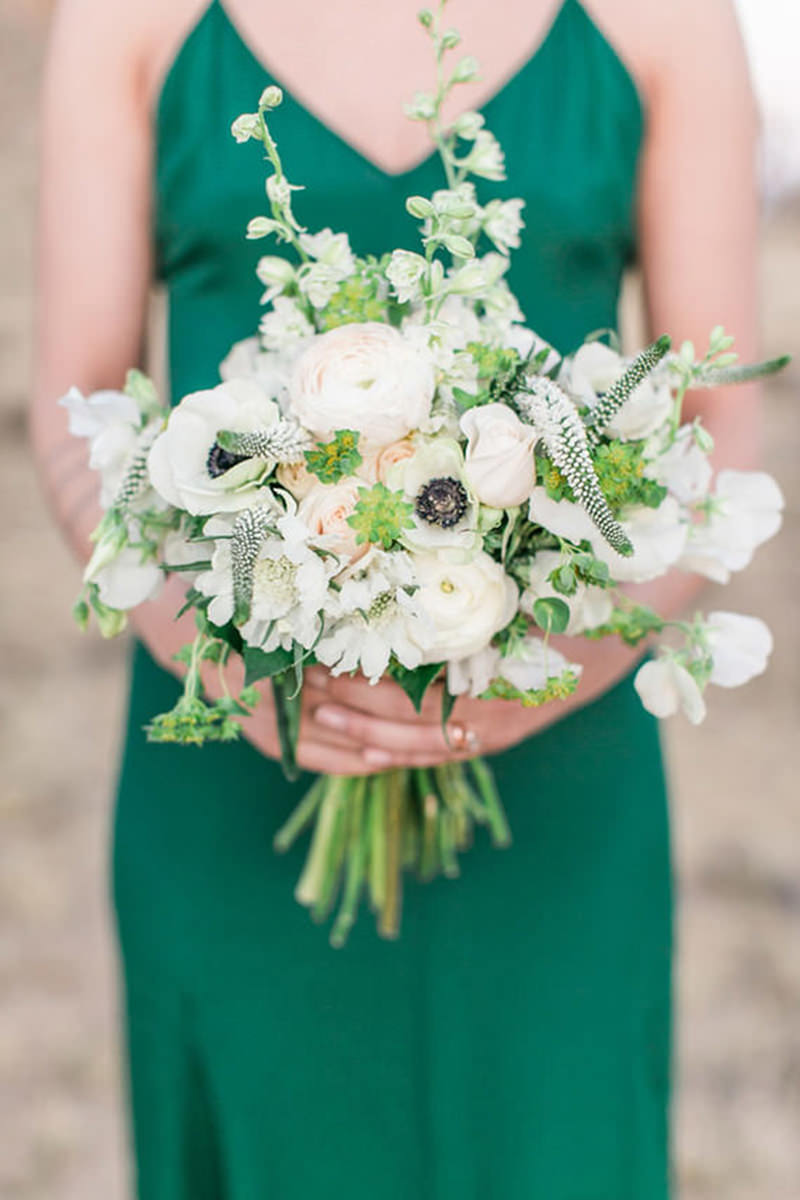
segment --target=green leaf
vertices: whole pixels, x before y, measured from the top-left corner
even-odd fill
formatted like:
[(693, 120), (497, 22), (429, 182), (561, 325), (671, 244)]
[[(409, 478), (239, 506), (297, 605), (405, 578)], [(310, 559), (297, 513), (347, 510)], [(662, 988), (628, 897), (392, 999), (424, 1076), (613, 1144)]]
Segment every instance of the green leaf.
[(245, 665), (245, 686), (247, 687), (265, 678), (271, 678), (291, 668), (294, 660), (292, 653), (281, 648), (268, 652), (262, 650), (258, 648), (244, 645), (242, 655)]
[(390, 549), (394, 542), (398, 540), (405, 529), (413, 528), (413, 504), (405, 500), (403, 492), (390, 490), (382, 483), (377, 483), (370, 488), (364, 487), (358, 490), (359, 499), (346, 522), (356, 531), (356, 544), (368, 543), (382, 546), (386, 550)]
[(271, 680), (275, 705), (276, 721), (281, 751), (282, 768), (287, 779), (293, 781), (300, 777), (300, 769), (296, 760), (296, 752), (302, 706), (302, 688), (297, 688), (293, 671), (274, 673)]
[(555, 598), (544, 598), (536, 601), (533, 606), (533, 616), (536, 624), (546, 632), (560, 634), (566, 630), (570, 617), (570, 610), (568, 605), (562, 600)]
[(447, 723), (451, 715), (458, 697), (450, 693), (445, 683), (442, 694), (441, 715), (441, 723), (443, 732), (447, 738)]
[(563, 595), (572, 595), (576, 592), (578, 584), (576, 573), (574, 567), (570, 564), (564, 564), (554, 569), (548, 577), (548, 582), (552, 585), (553, 589)]
[(412, 669), (405, 668), (399, 663), (395, 661), (390, 664), (388, 673), (391, 677), (405, 692), (411, 701), (416, 711), (420, 712), (425, 694), (430, 686), (436, 679), (443, 667), (443, 663), (428, 664)]

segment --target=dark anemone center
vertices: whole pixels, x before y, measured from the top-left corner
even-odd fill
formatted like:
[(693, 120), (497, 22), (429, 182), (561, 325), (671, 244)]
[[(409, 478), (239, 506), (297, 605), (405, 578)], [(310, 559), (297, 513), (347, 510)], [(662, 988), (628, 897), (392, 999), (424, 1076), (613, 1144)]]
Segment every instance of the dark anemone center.
[(227, 451), (215, 442), (208, 455), (207, 462), (207, 469), (209, 476), (213, 479), (217, 478), (248, 458), (248, 456)]
[(415, 500), (415, 511), (423, 521), (445, 528), (451, 528), (462, 518), (467, 509), (468, 499), (466, 490), (460, 481), (452, 477), (437, 477), (428, 481), (419, 491)]

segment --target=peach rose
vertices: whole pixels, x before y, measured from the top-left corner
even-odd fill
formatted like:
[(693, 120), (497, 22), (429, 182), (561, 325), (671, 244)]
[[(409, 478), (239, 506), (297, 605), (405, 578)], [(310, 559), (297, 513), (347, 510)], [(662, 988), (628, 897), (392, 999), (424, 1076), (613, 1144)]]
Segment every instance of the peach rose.
[(344, 560), (350, 561), (361, 554), (366, 547), (357, 546), (355, 532), (347, 523), (347, 519), (352, 513), (358, 498), (359, 489), (365, 487), (362, 480), (349, 478), (333, 485), (327, 485), (316, 482), (300, 503), (297, 514), (311, 532), (313, 537), (324, 539), (324, 545)]

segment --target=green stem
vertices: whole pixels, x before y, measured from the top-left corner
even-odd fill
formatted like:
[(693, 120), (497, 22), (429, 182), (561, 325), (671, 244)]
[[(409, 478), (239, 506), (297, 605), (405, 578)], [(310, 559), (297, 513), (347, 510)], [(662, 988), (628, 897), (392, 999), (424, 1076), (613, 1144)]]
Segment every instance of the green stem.
[(308, 826), (321, 802), (326, 786), (326, 778), (320, 777), (310, 788), (285, 823), (275, 835), (273, 844), (276, 851), (282, 853), (288, 851), (301, 832)]
[(479, 757), (470, 761), (470, 766), (477, 785), (478, 791), (486, 811), (487, 821), (494, 844), (499, 847), (505, 847), (511, 844), (511, 834), (500, 796), (490, 769), (484, 760)]
[(387, 800), (386, 785), (386, 773), (370, 776), (368, 782), (367, 801), (370, 837), (369, 842), (370, 849), (368, 866), (371, 903), (374, 911), (381, 912), (385, 901), (386, 883), (386, 807)]
[(384, 900), (379, 919), (379, 934), (385, 938), (396, 938), (399, 933), (401, 890), (401, 870), (402, 824), (406, 798), (400, 771), (388, 771), (388, 793), (385, 809), (386, 835), (386, 882)]
[(367, 781), (362, 776), (354, 781), (353, 788), (347, 802), (350, 806), (346, 877), (342, 902), (330, 936), (330, 942), (333, 947), (339, 948), (345, 944), (350, 931), (354, 924), (364, 879), (368, 848), (367, 833), (364, 810)]

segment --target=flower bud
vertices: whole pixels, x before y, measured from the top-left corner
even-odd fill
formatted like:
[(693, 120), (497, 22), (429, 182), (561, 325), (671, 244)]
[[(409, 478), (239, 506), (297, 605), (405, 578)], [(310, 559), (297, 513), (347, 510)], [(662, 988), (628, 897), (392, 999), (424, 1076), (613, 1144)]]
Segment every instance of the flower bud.
[(480, 67), (478, 60), (472, 56), (464, 56), (457, 64), (453, 73), (452, 78), (453, 82), (458, 83), (470, 82), (478, 79), (479, 75)]
[(262, 131), (260, 119), (258, 114), (250, 113), (245, 113), (236, 118), (231, 127), (231, 132), (236, 141), (241, 144), (252, 138), (259, 140), (262, 138)]
[(282, 257), (274, 256), (264, 256), (259, 261), (256, 268), (257, 277), (266, 287), (277, 287), (281, 290), (294, 279), (295, 271), (290, 262)]
[(464, 140), (474, 140), (477, 134), (484, 124), (484, 118), (480, 113), (473, 111), (467, 111), (459, 116), (456, 120), (453, 127), (456, 134)]
[(407, 199), (406, 204), (407, 210), (411, 216), (420, 219), (428, 218), (434, 215), (435, 210), (433, 204), (427, 199), (421, 196), (412, 196)]
[(454, 48), (461, 43), (461, 35), (456, 29), (450, 28), (443, 33), (441, 40), (442, 49), (447, 50)]
[(256, 217), (249, 222), (247, 228), (246, 237), (251, 240), (262, 238), (276, 231), (280, 228), (279, 223), (270, 218), (264, 217)]
[(269, 85), (262, 93), (259, 103), (260, 109), (273, 109), (279, 106), (283, 100), (283, 93), (281, 88), (275, 85)]
[(434, 17), (432, 12), (430, 9), (424, 8), (418, 12), (417, 17), (420, 24), (426, 29), (430, 29), (433, 25)]
[(475, 251), (473, 246), (469, 239), (456, 234), (450, 234), (444, 236), (442, 240), (447, 249), (456, 257), (467, 259), (474, 257)]
[(414, 120), (431, 120), (435, 114), (435, 101), (432, 95), (418, 90), (415, 94), (411, 102), (403, 106), (404, 110), (409, 119)]

